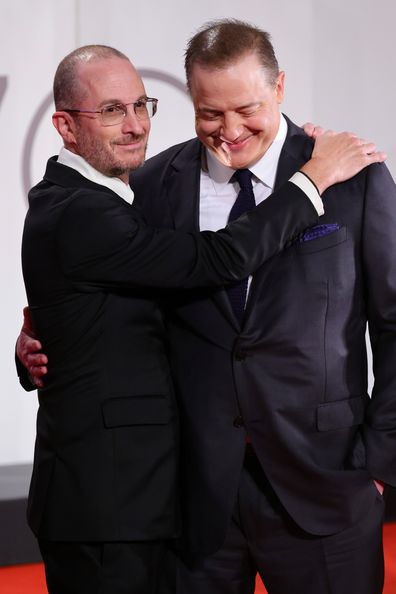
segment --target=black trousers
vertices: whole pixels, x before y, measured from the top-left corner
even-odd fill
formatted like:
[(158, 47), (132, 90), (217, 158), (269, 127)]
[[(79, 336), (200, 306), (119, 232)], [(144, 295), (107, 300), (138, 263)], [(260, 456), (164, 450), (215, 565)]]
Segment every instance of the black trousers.
[[(167, 579), (167, 572), (163, 565), (165, 544), (161, 542), (82, 543), (56, 542), (39, 539), (39, 544), (45, 567), (47, 586), (49, 594), (160, 594), (163, 590), (162, 580)], [(166, 585), (166, 592), (170, 591)]]
[(255, 455), (247, 455), (241, 478), (236, 507), (226, 539), (221, 549), (211, 556), (193, 559), (181, 556), (177, 564), (177, 579), (176, 594), (254, 594), (256, 574), (260, 575), (269, 594), (381, 594), (383, 587), (384, 574), (383, 563), (382, 530), (384, 502), (379, 492), (371, 511), (357, 523), (340, 533), (325, 537), (317, 537), (306, 533), (297, 526), (284, 509), (267, 481)]

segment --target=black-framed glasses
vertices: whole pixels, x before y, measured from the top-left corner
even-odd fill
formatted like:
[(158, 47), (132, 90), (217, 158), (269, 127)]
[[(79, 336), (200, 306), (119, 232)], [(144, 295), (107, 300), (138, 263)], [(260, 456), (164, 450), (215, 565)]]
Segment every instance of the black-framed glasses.
[(144, 120), (153, 117), (157, 111), (158, 99), (154, 98), (145, 97), (137, 100), (137, 101), (125, 104), (119, 103), (106, 105), (99, 110), (73, 109), (66, 109), (60, 110), (69, 113), (84, 113), (99, 114), (100, 123), (104, 126), (110, 126), (120, 124), (127, 115), (128, 106), (133, 106), (134, 112), (136, 116), (139, 120)]

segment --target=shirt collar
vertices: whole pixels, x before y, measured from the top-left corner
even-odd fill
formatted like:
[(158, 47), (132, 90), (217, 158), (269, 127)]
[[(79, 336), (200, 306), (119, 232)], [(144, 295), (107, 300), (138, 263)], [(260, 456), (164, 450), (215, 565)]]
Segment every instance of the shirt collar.
[(134, 199), (134, 194), (129, 184), (125, 184), (122, 180), (116, 177), (107, 176), (98, 171), (93, 167), (82, 157), (70, 151), (63, 146), (59, 152), (58, 163), (65, 165), (75, 170), (83, 176), (93, 182), (108, 188), (114, 192), (130, 204), (132, 204)]
[[(274, 140), (266, 152), (261, 159), (251, 166), (249, 168), (256, 178), (272, 190), (274, 186), (278, 163), (281, 151), (287, 135), (287, 124), (286, 120), (282, 114), (280, 114), (280, 122), (278, 131)], [(224, 166), (213, 154), (210, 150), (206, 149), (206, 153), (208, 172), (210, 177), (215, 183), (220, 185), (228, 183), (236, 169)]]

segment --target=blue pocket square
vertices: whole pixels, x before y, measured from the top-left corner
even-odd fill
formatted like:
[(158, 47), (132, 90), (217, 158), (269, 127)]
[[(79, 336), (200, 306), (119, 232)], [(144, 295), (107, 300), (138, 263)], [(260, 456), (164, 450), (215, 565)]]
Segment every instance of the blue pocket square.
[(299, 242), (301, 243), (309, 241), (325, 236), (334, 232), (340, 229), (340, 225), (337, 223), (330, 223), (328, 224), (317, 225), (308, 229), (303, 235), (299, 237)]

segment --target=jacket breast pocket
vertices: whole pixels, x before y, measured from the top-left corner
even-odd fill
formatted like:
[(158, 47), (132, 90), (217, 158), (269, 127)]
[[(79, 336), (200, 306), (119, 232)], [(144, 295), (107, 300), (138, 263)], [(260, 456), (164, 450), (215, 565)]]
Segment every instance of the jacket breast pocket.
[(110, 428), (124, 427), (138, 425), (163, 425), (169, 423), (172, 415), (168, 400), (165, 395), (142, 395), (138, 396), (111, 398), (102, 402), (102, 409), (104, 424), (105, 428)]
[(317, 408), (316, 422), (318, 431), (329, 431), (343, 429), (356, 425), (360, 425), (364, 419), (365, 411), (369, 398), (367, 394), (360, 396), (356, 396), (343, 400), (324, 403)]
[(312, 253), (331, 248), (347, 240), (347, 227), (343, 226), (337, 230), (329, 233), (326, 235), (298, 243), (296, 245), (296, 252), (299, 254), (305, 254)]

